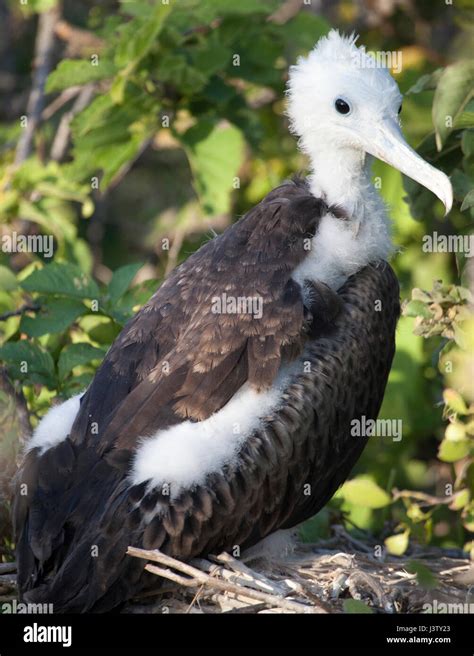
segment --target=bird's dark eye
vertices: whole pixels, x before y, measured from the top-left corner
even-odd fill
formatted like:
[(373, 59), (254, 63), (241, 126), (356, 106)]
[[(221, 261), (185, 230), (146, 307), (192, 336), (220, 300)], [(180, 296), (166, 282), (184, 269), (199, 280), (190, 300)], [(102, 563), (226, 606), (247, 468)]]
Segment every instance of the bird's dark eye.
[(337, 98), (335, 102), (335, 107), (337, 111), (341, 114), (342, 114), (346, 115), (350, 113), (351, 109), (350, 105), (346, 101), (341, 98)]
[(402, 110), (402, 105), (401, 103), (398, 110), (398, 114), (400, 114)]

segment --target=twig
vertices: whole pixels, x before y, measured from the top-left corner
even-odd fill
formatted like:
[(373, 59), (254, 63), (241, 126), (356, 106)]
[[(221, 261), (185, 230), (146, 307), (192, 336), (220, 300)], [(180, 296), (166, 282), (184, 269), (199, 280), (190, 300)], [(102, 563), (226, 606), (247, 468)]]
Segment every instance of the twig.
[(64, 20), (59, 20), (55, 26), (55, 33), (58, 38), (68, 43), (68, 56), (75, 56), (82, 55), (88, 52), (101, 50), (105, 43), (103, 39), (91, 32), (72, 25)]
[(39, 15), (38, 31), (36, 39), (33, 83), (27, 106), (27, 123), (19, 139), (15, 156), (15, 165), (21, 164), (31, 153), (34, 134), (40, 122), (44, 104), (44, 89), (47, 77), (51, 68), (55, 26), (60, 12), (56, 6)]
[(425, 502), (425, 504), (432, 505), (436, 505), (441, 504), (445, 505), (450, 503), (457, 497), (457, 493), (450, 496), (442, 497), (438, 497), (421, 492), (416, 491), (404, 490), (400, 491), (396, 489), (392, 491), (394, 500), (397, 500), (401, 498), (410, 498)]
[[(217, 579), (188, 564), (177, 560), (158, 551), (145, 550), (129, 547), (127, 553), (133, 556), (156, 562), (167, 568), (147, 564), (145, 569), (150, 572), (186, 587), (194, 588), (202, 585), (239, 596), (244, 596), (267, 604), (269, 608), (277, 607), (282, 608), (290, 612), (301, 613), (326, 613), (320, 608), (288, 600), (263, 592)], [(171, 568), (187, 576), (182, 576), (171, 570)]]
[(49, 104), (45, 108), (42, 113), (41, 117), (42, 121), (46, 121), (50, 119), (59, 109), (73, 98), (77, 96), (80, 92), (83, 87), (79, 86), (73, 86), (66, 89)]
[(80, 112), (89, 104), (94, 92), (94, 84), (88, 84), (82, 88), (70, 111), (66, 112), (62, 117), (51, 148), (50, 156), (52, 160), (59, 161), (64, 157), (69, 142), (70, 132), (70, 126), (74, 116)]
[(11, 562), (7, 563), (0, 563), (0, 575), (4, 574), (15, 573), (17, 570), (17, 566), (16, 562)]
[(268, 21), (273, 22), (279, 25), (285, 24), (292, 18), (297, 15), (303, 6), (303, 0), (286, 0), (274, 13), (269, 16)]
[(9, 311), (2, 314), (0, 314), (0, 321), (5, 321), (10, 318), (14, 316), (19, 316), (29, 311), (34, 312), (38, 311), (42, 308), (38, 305), (34, 304), (25, 304), (18, 309), (13, 311)]

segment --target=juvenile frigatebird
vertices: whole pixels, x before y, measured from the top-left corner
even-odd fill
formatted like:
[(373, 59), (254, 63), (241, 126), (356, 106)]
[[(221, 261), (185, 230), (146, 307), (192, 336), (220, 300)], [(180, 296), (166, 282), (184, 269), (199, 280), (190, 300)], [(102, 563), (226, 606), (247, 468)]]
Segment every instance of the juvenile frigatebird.
[(351, 435), (352, 420), (377, 418), (393, 356), (400, 295), (397, 280), (387, 261), (393, 249), (386, 209), (371, 181), (370, 155), (385, 161), (436, 193), (449, 211), (453, 196), (448, 178), (421, 159), (405, 142), (398, 123), (402, 97), (388, 70), (375, 67), (370, 55), (334, 30), (289, 71), (288, 112), (291, 126), (311, 164), (311, 176), (282, 184), (233, 225), (207, 243), (174, 270), (115, 340), (87, 391), (50, 410), (34, 432), (17, 479), (14, 509), (21, 595), (24, 601), (53, 603), (55, 612), (107, 611), (129, 599), (149, 583), (143, 561), (126, 556), (127, 546), (156, 548), (181, 560), (219, 551), (248, 548), (278, 530), (294, 527), (319, 511), (348, 476), (368, 439)]

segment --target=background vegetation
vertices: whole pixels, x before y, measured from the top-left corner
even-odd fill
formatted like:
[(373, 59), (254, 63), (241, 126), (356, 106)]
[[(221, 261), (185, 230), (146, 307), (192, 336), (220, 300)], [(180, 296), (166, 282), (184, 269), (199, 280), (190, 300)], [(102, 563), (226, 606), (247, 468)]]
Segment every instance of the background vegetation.
[(474, 31), (474, 19), (471, 2), (448, 4), (417, 0), (403, 2), (313, 2), (253, 0), (98, 1), (11, 0), (0, 7), (0, 88), (4, 95), (0, 113), (0, 236), (47, 234), (54, 236), (55, 250), (52, 260), (33, 253), (0, 253), (0, 357), (4, 366), (0, 383), (0, 560), (13, 557), (8, 515), (9, 484), (25, 436), (57, 397), (66, 398), (86, 387), (105, 352), (126, 321), (151, 294), (166, 273), (216, 231), (222, 230), (286, 177), (307, 167), (286, 127), (284, 92), (288, 67), (332, 27), (358, 32), (369, 50), (401, 51), (404, 65), (397, 79), (405, 98), (402, 119), (406, 137), (428, 159), (451, 176), (457, 202), (446, 220), (434, 196), (377, 161), (375, 171), (393, 218), (394, 239), (401, 249), (393, 261), (406, 303), (398, 331), (397, 352), (381, 416), (403, 421), (403, 439), (373, 438), (353, 475), (324, 512), (304, 527), (307, 540), (326, 535), (331, 522), (344, 520), (349, 530), (365, 529), (376, 535), (392, 553), (401, 554), (418, 543), (473, 549), (470, 534), (474, 529), (474, 394), (472, 386), (473, 332), (469, 325), (471, 260), (460, 254), (423, 252), (422, 241), (425, 234), (467, 234), (473, 214), (474, 132), (473, 63), (467, 58)]

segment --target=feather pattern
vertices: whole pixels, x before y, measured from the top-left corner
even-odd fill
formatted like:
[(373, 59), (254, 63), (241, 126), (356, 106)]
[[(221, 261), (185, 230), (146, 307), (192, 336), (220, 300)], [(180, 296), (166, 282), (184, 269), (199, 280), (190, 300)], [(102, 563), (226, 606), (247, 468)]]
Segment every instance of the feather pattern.
[[(316, 281), (300, 286), (290, 276), (306, 255), (304, 240), (313, 238), (327, 205), (310, 195), (304, 182), (283, 184), (221, 236), (209, 242), (174, 271), (115, 341), (83, 399), (69, 436), (42, 453), (39, 448), (30, 449), (18, 475), (14, 510), (19, 562), (19, 587), (25, 601), (52, 601), (56, 612), (106, 611), (124, 602), (150, 582), (141, 562), (125, 556), (128, 545), (156, 548), (183, 559), (223, 549), (247, 548), (277, 529), (294, 526), (317, 512), (345, 480), (364, 447), (367, 439), (351, 437), (350, 421), (358, 417), (375, 418), (379, 410), (394, 351), (394, 334), (399, 311), (398, 282), (386, 262), (367, 267), (348, 280), (338, 294)], [(140, 436), (187, 421), (203, 421), (225, 405), (246, 382), (257, 390), (270, 389), (282, 364), (293, 362), (296, 369), (284, 391), (283, 402), (239, 447), (238, 457), (207, 476), (206, 480), (171, 498), (165, 489), (130, 483), (128, 475)], [(209, 310), (212, 298), (225, 292), (231, 296), (257, 296), (264, 301), (260, 320), (248, 314), (214, 314)], [(19, 492), (26, 483), (27, 495)], [(382, 311), (374, 310), (380, 300)]]

